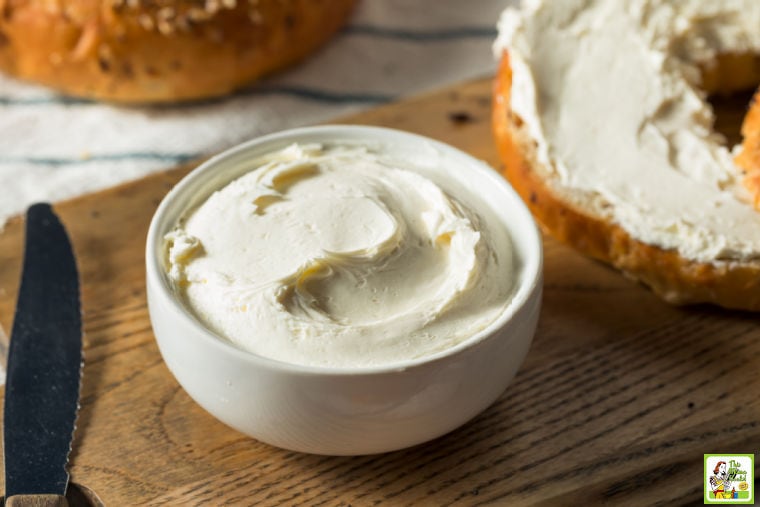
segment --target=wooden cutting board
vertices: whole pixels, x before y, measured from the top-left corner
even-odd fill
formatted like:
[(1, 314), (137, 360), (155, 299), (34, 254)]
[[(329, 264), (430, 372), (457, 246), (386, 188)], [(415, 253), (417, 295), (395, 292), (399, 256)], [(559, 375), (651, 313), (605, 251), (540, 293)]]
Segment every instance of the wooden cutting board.
[[(73, 480), (91, 487), (109, 505), (369, 505), (590, 504), (597, 503), (642, 504), (701, 501), (703, 478), (703, 453), (760, 453), (760, 327), (757, 316), (705, 307), (682, 309), (667, 306), (644, 288), (546, 238), (544, 309), (534, 344), (518, 376), (499, 401), (466, 426), (430, 443), (390, 454), (359, 457), (324, 457), (283, 451), (258, 442), (222, 425), (190, 400), (165, 367), (154, 342), (145, 301), (143, 247), (149, 220), (161, 198), (190, 168), (183, 167), (55, 206), (72, 235), (82, 274), (86, 356), (80, 414), (70, 466)], [(448, 142), (499, 167), (489, 128), (490, 81), (480, 80), (346, 118), (341, 123), (384, 125), (420, 133)], [(10, 330), (22, 252), (22, 219), (16, 218), (0, 233), (0, 326)]]

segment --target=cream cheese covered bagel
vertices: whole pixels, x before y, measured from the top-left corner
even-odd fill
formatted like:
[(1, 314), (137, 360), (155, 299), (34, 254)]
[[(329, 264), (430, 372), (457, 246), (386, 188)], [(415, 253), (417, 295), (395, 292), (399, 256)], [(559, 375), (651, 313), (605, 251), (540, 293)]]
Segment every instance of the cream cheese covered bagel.
[(292, 146), (251, 163), (251, 171), (215, 192), (197, 208), (189, 212), (165, 239), (167, 270), (178, 295), (199, 320), (219, 335), (256, 354), (294, 364), (339, 367), (378, 366), (422, 357), (450, 348), (490, 326), (507, 308), (513, 288), (511, 246), (507, 230), (481, 205), (452, 196), (441, 185), (416, 171), (412, 162), (401, 163), (385, 153), (351, 145), (324, 146), (311, 144)]
[(123, 102), (162, 102), (206, 98), (226, 94), (261, 76), (296, 62), (311, 53), (339, 29), (350, 13), (355, 0), (0, 0), (0, 70), (21, 78), (50, 86), (72, 95)]
[[(742, 182), (743, 172), (734, 159), (743, 149), (730, 147), (713, 130), (714, 114), (705, 97), (707, 91), (729, 91), (760, 82), (760, 69), (754, 55), (760, 52), (760, 3), (753, 0), (689, 1), (644, 0), (621, 2), (617, 0), (569, 0), (560, 2), (537, 0), (523, 2), (522, 11), (508, 9), (501, 18), (495, 50), (502, 61), (495, 89), (494, 131), (507, 176), (538, 218), (556, 237), (644, 282), (671, 303), (712, 302), (726, 307), (760, 310), (760, 213), (752, 207), (755, 196)], [(739, 62), (743, 71), (732, 79), (722, 73), (719, 67)]]

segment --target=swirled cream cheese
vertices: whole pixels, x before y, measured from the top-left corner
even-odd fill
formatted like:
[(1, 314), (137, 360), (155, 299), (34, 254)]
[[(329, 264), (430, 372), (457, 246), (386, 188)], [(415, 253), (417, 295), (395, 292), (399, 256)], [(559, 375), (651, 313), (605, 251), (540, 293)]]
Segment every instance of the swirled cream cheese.
[(478, 208), (455, 197), (412, 167), (401, 167), (382, 152), (359, 146), (294, 145), (251, 163), (251, 171), (212, 194), (206, 201), (186, 215), (165, 238), (167, 271), (181, 299), (205, 326), (246, 350), (267, 357), (295, 364), (343, 367), (384, 365), (429, 355), (458, 344), (490, 325), (507, 307), (512, 290), (512, 250), (505, 227)]
[(499, 36), (494, 47), (497, 58), (507, 49), (513, 73), (510, 107), (523, 121), (536, 144), (538, 160), (554, 174), (551, 183), (565, 197), (588, 206), (594, 204), (598, 215), (607, 217), (641, 241), (677, 251), (688, 260), (715, 262), (760, 258), (760, 213), (754, 211), (740, 182), (741, 172), (734, 164), (731, 151), (713, 130), (714, 114), (699, 86), (701, 66), (709, 66), (720, 53), (760, 53), (760, 1), (756, 0), (523, 0), (522, 10), (506, 9), (499, 23)]

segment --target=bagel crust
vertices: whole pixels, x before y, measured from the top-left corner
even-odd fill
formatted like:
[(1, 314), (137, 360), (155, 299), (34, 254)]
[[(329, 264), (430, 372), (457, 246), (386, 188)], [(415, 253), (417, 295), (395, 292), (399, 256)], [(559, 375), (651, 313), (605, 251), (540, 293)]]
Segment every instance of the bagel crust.
[(760, 212), (760, 91), (756, 91), (743, 123), (741, 132), (744, 139), (742, 144), (742, 148), (735, 160), (736, 164), (741, 167), (744, 172), (744, 176), (743, 183), (753, 197), (753, 203), (756, 209)]
[(555, 238), (585, 254), (611, 265), (635, 280), (641, 281), (669, 303), (678, 304), (710, 303), (733, 309), (760, 311), (760, 261), (721, 261), (713, 263), (698, 262), (684, 258), (674, 250), (668, 250), (637, 240), (619, 226), (603, 218), (595, 216), (566, 199), (554, 188), (546, 177), (548, 170), (538, 161), (535, 144), (523, 122), (510, 108), (512, 77), (509, 55), (504, 52), (494, 86), (493, 115), (493, 131), (500, 156), (504, 165), (503, 172), (537, 219)]
[(0, 70), (20, 78), (49, 86), (71, 95), (120, 102), (161, 102), (200, 99), (226, 94), (258, 78), (302, 59), (328, 40), (342, 26), (350, 12), (355, 0), (0, 0)]

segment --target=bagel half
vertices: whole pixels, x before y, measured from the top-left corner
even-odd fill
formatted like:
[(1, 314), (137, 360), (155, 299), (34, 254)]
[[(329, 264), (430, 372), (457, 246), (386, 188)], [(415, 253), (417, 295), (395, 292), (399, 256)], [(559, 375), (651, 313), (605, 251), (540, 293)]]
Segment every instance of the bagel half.
[(311, 53), (330, 38), (342, 26), (350, 12), (355, 0), (0, 0), (0, 70), (19, 78), (43, 84), (71, 95), (120, 102), (161, 102), (202, 99), (226, 94), (264, 75), (294, 63)]
[(760, 311), (760, 260), (699, 262), (683, 258), (677, 251), (663, 248), (637, 240), (621, 227), (595, 212), (596, 206), (583, 206), (583, 199), (570, 197), (567, 189), (560, 189), (553, 173), (538, 160), (536, 144), (522, 119), (511, 110), (512, 71), (509, 54), (504, 52), (494, 86), (493, 111), (493, 131), (500, 156), (504, 164), (503, 172), (537, 219), (555, 238), (585, 254), (611, 265), (633, 279), (643, 283), (668, 302), (676, 304), (711, 303), (729, 308)]

